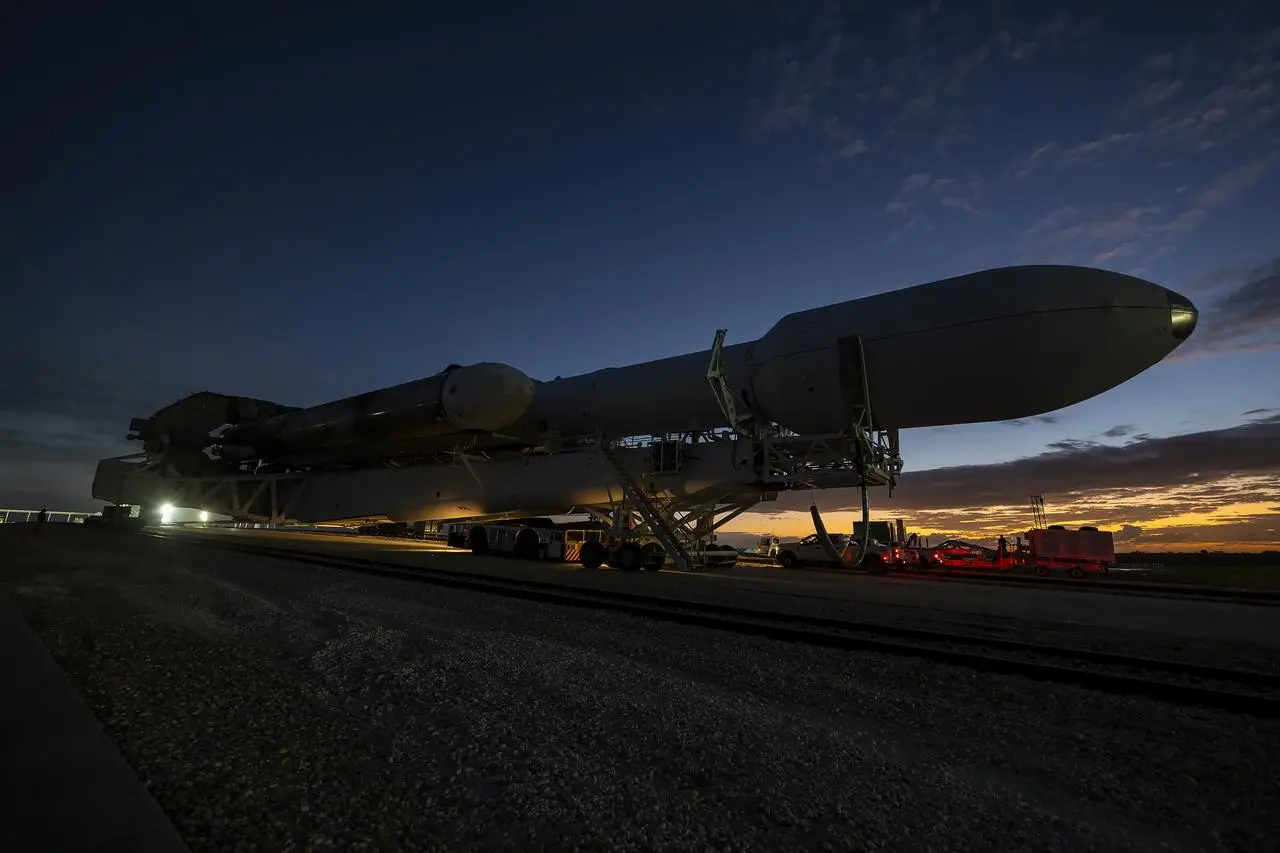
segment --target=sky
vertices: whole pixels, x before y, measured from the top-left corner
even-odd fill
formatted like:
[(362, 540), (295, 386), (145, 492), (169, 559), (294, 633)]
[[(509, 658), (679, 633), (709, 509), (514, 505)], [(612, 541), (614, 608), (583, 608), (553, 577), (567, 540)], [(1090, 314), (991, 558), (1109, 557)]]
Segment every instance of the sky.
[[(982, 538), (1030, 526), (1029, 494), (1044, 494), (1053, 523), (1105, 523), (1123, 548), (1280, 548), (1280, 9), (1269, 3), (811, 2), (580, 2), (388, 5), (363, 11), (259, 3), (246, 15), (227, 6), (61, 4), (6, 13), (0, 57), (6, 79), (19, 81), (0, 146), (0, 507), (97, 508), (89, 493), (95, 460), (138, 448), (123, 440), (129, 420), (201, 389), (307, 405), (432, 374), (449, 364), (501, 360), (543, 379), (709, 348), (717, 327), (733, 342), (755, 339), (787, 313), (999, 265), (1072, 262), (1134, 274), (1191, 296), (1203, 314), (1195, 336), (1169, 359), (1109, 393), (1048, 416), (1020, 422), (908, 431), (901, 439), (908, 472), (892, 497), (873, 493), (875, 511), (925, 533)], [(733, 530), (799, 535), (809, 531), (807, 492), (740, 517)], [(857, 495), (829, 491), (816, 496), (832, 530), (847, 526)], [(929, 394), (929, 376), (902, 377)]]

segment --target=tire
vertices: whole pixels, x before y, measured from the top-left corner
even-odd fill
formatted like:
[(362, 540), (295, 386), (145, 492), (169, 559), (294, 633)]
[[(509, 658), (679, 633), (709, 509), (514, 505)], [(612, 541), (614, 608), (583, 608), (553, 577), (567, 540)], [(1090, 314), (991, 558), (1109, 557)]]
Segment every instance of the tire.
[(657, 571), (662, 569), (665, 563), (666, 556), (662, 547), (652, 542), (643, 545), (641, 549), (643, 559), (642, 568), (647, 571)]
[(1035, 574), (1042, 577), (1048, 577), (1050, 573), (1048, 568), (1044, 566), (1035, 566)]
[(871, 554), (864, 557), (863, 564), (868, 574), (877, 575), (887, 574), (889, 570), (889, 566), (879, 554)]
[(471, 529), (469, 536), (469, 544), (472, 554), (477, 555), (487, 555), (489, 552), (489, 546), (487, 533), (483, 527), (477, 526)]
[(533, 530), (527, 529), (520, 532), (517, 536), (514, 549), (515, 556), (521, 559), (536, 560), (540, 559), (540, 544), (537, 533)]
[(627, 572), (636, 572), (640, 570), (644, 562), (644, 558), (641, 547), (636, 542), (625, 542), (618, 548), (613, 556), (613, 562), (619, 570)]
[(588, 540), (584, 542), (580, 551), (579, 560), (583, 567), (589, 569), (599, 569), (604, 562), (605, 554), (605, 550), (604, 546), (600, 544), (598, 540)]
[(1083, 577), (1083, 571), (1078, 567), (1073, 566), (1069, 569), (1068, 573), (1071, 578), (1078, 579)]
[(796, 568), (799, 564), (799, 563), (794, 553), (787, 551), (783, 551), (777, 558), (779, 563), (783, 568), (788, 569)]

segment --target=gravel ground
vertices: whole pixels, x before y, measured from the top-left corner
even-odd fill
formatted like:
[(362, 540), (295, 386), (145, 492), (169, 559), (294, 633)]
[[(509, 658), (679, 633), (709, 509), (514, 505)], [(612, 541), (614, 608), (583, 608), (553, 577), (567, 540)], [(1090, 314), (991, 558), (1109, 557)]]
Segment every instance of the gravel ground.
[[(709, 600), (772, 611), (805, 613), (858, 621), (881, 622), (1154, 657), (1171, 656), (1190, 662), (1280, 673), (1280, 640), (1275, 628), (1280, 609), (1272, 607), (1146, 598), (1102, 592), (1046, 592), (966, 584), (752, 568), (691, 576), (675, 572), (628, 574), (612, 571), (594, 572), (560, 566), (428, 550), (384, 538), (255, 532), (206, 531), (212, 538), (310, 550), (321, 554), (370, 558), (412, 567), (424, 566), (483, 575), (529, 578), (550, 583), (628, 591), (678, 599)], [(965, 610), (974, 600), (999, 604), (987, 613)], [(1102, 612), (1109, 615), (1104, 620), (1090, 619)]]
[(871, 654), (838, 652), (376, 578), (153, 540), (71, 528), (38, 539), (8, 541), (1, 579), (14, 587), (21, 607), (193, 850), (1118, 850), (1275, 850), (1280, 827), (1280, 724)]

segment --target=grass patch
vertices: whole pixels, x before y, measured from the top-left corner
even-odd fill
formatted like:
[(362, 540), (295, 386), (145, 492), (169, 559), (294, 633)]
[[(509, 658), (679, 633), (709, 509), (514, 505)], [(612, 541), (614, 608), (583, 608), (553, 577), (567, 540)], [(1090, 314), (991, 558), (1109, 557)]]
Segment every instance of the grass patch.
[(1280, 565), (1270, 565), (1193, 564), (1166, 566), (1159, 568), (1136, 571), (1116, 572), (1113, 576), (1119, 578), (1140, 578), (1156, 581), (1215, 586), (1227, 586), (1264, 589), (1280, 589)]

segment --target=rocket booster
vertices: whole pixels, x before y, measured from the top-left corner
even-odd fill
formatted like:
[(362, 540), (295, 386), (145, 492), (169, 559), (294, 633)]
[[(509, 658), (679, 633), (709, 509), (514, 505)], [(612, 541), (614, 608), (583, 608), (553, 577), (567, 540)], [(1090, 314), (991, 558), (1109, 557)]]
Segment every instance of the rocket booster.
[[(1080, 266), (1020, 266), (985, 271), (789, 314), (758, 340), (723, 348), (723, 365), (737, 406), (801, 434), (832, 434), (850, 426), (850, 396), (861, 399), (861, 376), (866, 376), (875, 425), (882, 428), (916, 428), (1025, 418), (1064, 408), (1114, 388), (1160, 361), (1191, 335), (1199, 315), (1190, 301), (1171, 290), (1131, 276)], [(497, 433), (536, 445), (545, 437), (656, 435), (729, 426), (707, 379), (711, 350), (538, 383), (511, 366), (491, 363), (451, 368), (434, 376), (234, 428), (221, 438), (224, 456), (270, 456), (474, 433)]]
[(360, 444), (387, 444), (446, 435), (493, 432), (516, 421), (526, 411), (534, 395), (534, 382), (517, 369), (499, 363), (481, 363), (468, 366), (452, 366), (433, 376), (304, 409), (283, 414), (258, 422), (235, 427), (220, 437), (224, 458), (258, 456), (266, 458), (280, 453), (342, 448)]

